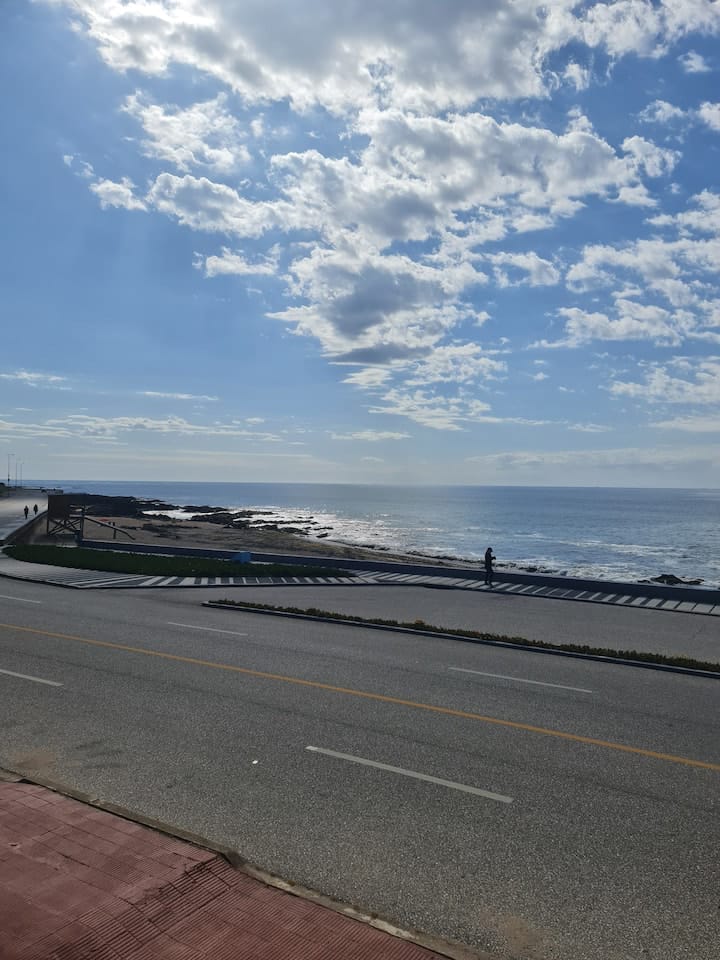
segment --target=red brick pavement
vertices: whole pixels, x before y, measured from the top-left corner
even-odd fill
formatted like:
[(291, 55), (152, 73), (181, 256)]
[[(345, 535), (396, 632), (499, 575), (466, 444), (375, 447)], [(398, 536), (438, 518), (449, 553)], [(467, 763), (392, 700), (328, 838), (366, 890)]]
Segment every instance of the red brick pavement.
[(218, 855), (33, 784), (0, 782), (0, 960), (275, 960), (441, 960), (440, 955), (338, 913), (326, 907), (270, 887), (231, 866)]

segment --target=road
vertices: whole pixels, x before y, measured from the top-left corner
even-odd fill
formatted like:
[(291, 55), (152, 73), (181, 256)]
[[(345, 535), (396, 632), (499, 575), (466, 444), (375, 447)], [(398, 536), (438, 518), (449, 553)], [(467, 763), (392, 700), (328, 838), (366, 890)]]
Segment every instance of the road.
[[(226, 591), (65, 591), (59, 588), (0, 579), (0, 765), (54, 780), (232, 846), (257, 865), (408, 926), (461, 941), (502, 960), (716, 960), (718, 939), (720, 735), (718, 681), (403, 635), (201, 608), (200, 601)], [(577, 604), (545, 602), (557, 611), (559, 630)], [(679, 626), (706, 618), (656, 613)], [(451, 609), (456, 595), (443, 592), (430, 599)], [(652, 616), (654, 612), (612, 609), (612, 615)], [(377, 588), (377, 604), (390, 602), (386, 588)], [(326, 607), (327, 591), (313, 602)]]

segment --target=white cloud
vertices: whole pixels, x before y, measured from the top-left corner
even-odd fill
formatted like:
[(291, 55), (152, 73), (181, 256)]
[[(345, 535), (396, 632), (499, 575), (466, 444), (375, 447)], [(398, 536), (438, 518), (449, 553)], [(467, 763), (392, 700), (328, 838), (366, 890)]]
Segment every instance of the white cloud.
[(687, 321), (680, 315), (674, 315), (662, 307), (640, 304), (630, 300), (617, 299), (615, 317), (601, 312), (589, 312), (576, 307), (558, 309), (558, 314), (566, 319), (566, 339), (555, 343), (543, 341), (536, 345), (546, 347), (577, 346), (595, 340), (617, 341), (630, 340), (647, 340), (659, 344), (679, 344), (689, 331)]
[(715, 469), (720, 465), (720, 453), (717, 448), (668, 446), (644, 448), (630, 447), (599, 450), (529, 451), (510, 451), (496, 454), (480, 455), (467, 458), (468, 462), (503, 471), (520, 472), (526, 475), (535, 474), (543, 468), (550, 467), (578, 470), (587, 475), (597, 471), (604, 481), (620, 470), (671, 470), (684, 467), (699, 467)]
[(666, 124), (672, 121), (686, 117), (686, 112), (682, 109), (664, 100), (655, 100), (646, 107), (639, 115), (640, 119), (645, 122), (654, 123)]
[(111, 207), (123, 208), (129, 210), (145, 210), (146, 206), (143, 200), (137, 197), (134, 192), (135, 184), (127, 177), (123, 177), (119, 183), (106, 179), (100, 179), (90, 184), (90, 190), (98, 196), (102, 209)]
[(720, 433), (720, 414), (713, 416), (692, 416), (678, 417), (667, 420), (651, 423), (650, 426), (660, 429), (669, 429), (692, 433)]
[(689, 51), (678, 58), (678, 59), (686, 73), (694, 74), (710, 72), (712, 69), (703, 56), (694, 51)]
[(326, 353), (339, 360), (366, 365), (375, 365), (426, 354), (462, 317), (472, 315), (472, 310), (461, 306), (459, 295), (468, 283), (479, 277), (470, 265), (440, 269), (419, 263), (407, 257), (364, 253), (357, 249), (329, 250), (318, 246), (306, 257), (293, 263), (290, 290), (295, 297), (310, 300), (310, 305), (290, 308), (270, 315), (295, 325), (298, 334), (314, 336), (320, 341)]
[(159, 398), (181, 400), (204, 401), (217, 401), (220, 399), (216, 396), (202, 395), (197, 395), (185, 393), (179, 393), (152, 391), (142, 391), (140, 395), (155, 398)]
[(681, 156), (678, 152), (659, 147), (653, 143), (639, 136), (632, 136), (624, 140), (622, 146), (623, 150), (633, 157), (639, 169), (648, 176), (653, 178), (662, 176), (671, 172)]
[(552, 262), (542, 258), (533, 252), (519, 254), (515, 253), (504, 253), (483, 255), (483, 259), (493, 264), (496, 283), (501, 287), (506, 287), (524, 284), (532, 286), (555, 285), (560, 281), (561, 276), (560, 272)]
[(407, 387), (428, 385), (434, 383), (466, 383), (482, 380), (492, 380), (501, 378), (507, 373), (507, 365), (505, 361), (495, 359), (484, 352), (481, 346), (471, 343), (457, 345), (438, 346), (426, 357), (419, 361), (409, 361), (406, 365), (405, 383)]
[(490, 409), (489, 405), (480, 401), (467, 399), (460, 397), (445, 397), (419, 390), (411, 392), (393, 388), (385, 393), (381, 399), (383, 405), (371, 407), (369, 412), (403, 416), (432, 429), (447, 431), (457, 431), (462, 429), (458, 422), (473, 420)]
[(190, 175), (180, 177), (164, 172), (158, 176), (148, 192), (146, 201), (157, 210), (175, 218), (182, 224), (196, 230), (248, 237), (258, 237), (273, 226), (279, 226), (283, 221), (283, 214), (291, 212), (276, 203), (250, 201), (243, 197), (232, 187), (212, 181), (205, 177), (198, 178)]
[(703, 122), (712, 129), (716, 131), (720, 131), (720, 103), (703, 102), (698, 111), (698, 115)]
[(579, 91), (589, 88), (591, 75), (589, 70), (574, 62), (569, 62), (566, 66), (563, 75), (564, 79), (571, 84)]
[(695, 406), (720, 405), (720, 357), (710, 357), (695, 361), (685, 359), (676, 367), (689, 373), (690, 377), (686, 379), (674, 375), (668, 371), (667, 366), (657, 365), (648, 366), (643, 383), (617, 380), (610, 387), (611, 392), (618, 396), (626, 396), (650, 403), (682, 404)]
[(6, 373), (0, 374), (0, 379), (18, 381), (32, 387), (45, 386), (54, 387), (61, 383), (65, 383), (67, 378), (61, 376), (37, 372), (31, 372), (24, 370), (20, 370), (12, 373)]
[(386, 367), (377, 367), (366, 367), (350, 374), (342, 382), (364, 389), (375, 389), (380, 387), (387, 382), (391, 375), (391, 370)]
[(591, 423), (579, 424), (572, 424), (568, 426), (568, 430), (577, 432), (590, 433), (594, 434), (599, 433), (611, 432), (614, 428), (606, 425)]
[(612, 339), (645, 339), (658, 343), (678, 343), (684, 338), (713, 339), (720, 320), (720, 285), (717, 278), (720, 267), (720, 195), (705, 191), (691, 199), (689, 208), (674, 215), (662, 214), (650, 218), (648, 223), (655, 228), (676, 230), (677, 239), (651, 238), (621, 246), (591, 245), (584, 248), (581, 258), (567, 270), (566, 280), (569, 290), (579, 293), (613, 287), (614, 312), (602, 311), (589, 312), (578, 307), (562, 308), (560, 312), (566, 318), (569, 340), (577, 344), (591, 338)]
[(95, 439), (106, 438), (115, 438), (121, 434), (130, 432), (156, 434), (196, 436), (229, 436), (260, 440), (281, 440), (276, 435), (247, 430), (231, 424), (215, 423), (192, 423), (181, 417), (171, 416), (161, 419), (142, 416), (126, 416), (104, 417), (79, 414), (73, 414), (63, 418), (46, 420), (46, 427), (64, 431), (66, 435), (70, 435)]
[(649, 56), (691, 31), (717, 31), (720, 16), (712, 0), (615, 0), (578, 5), (576, 0), (559, 0), (540, 6), (533, 0), (500, 0), (481, 4), (467, 0), (439, 5), (433, 0), (364, 1), (359, 17), (357, 4), (343, 0), (329, 5), (323, 0), (309, 0), (301, 6), (287, 0), (264, 0), (263, 4), (226, 3), (221, 0), (142, 0), (130, 5), (111, 0), (54, 0), (70, 7), (98, 46), (105, 61), (119, 72), (134, 69), (149, 75), (166, 75), (171, 65), (190, 66), (223, 82), (250, 103), (288, 99), (300, 111), (316, 103), (338, 112), (364, 102), (378, 101), (414, 110), (438, 110), (467, 107), (479, 98), (536, 97), (544, 95), (553, 79), (546, 74), (547, 57), (573, 41), (604, 50), (614, 58), (630, 54)]
[(343, 441), (354, 440), (373, 442), (408, 439), (410, 435), (406, 433), (367, 429), (362, 431), (357, 431), (347, 434), (339, 434), (331, 432), (331, 439)]
[(279, 249), (274, 248), (269, 255), (253, 262), (248, 261), (242, 254), (234, 253), (227, 247), (223, 247), (220, 256), (214, 255), (204, 257), (197, 253), (194, 265), (197, 269), (203, 269), (206, 277), (212, 277), (220, 275), (275, 275), (278, 270)]
[(209, 101), (195, 103), (187, 108), (149, 103), (141, 94), (136, 93), (126, 99), (123, 110), (138, 121), (143, 127), (147, 136), (142, 145), (146, 154), (169, 162), (182, 172), (187, 172), (196, 167), (201, 167), (227, 174), (250, 161), (249, 148), (242, 142), (243, 134), (238, 120), (227, 109), (227, 97), (222, 94)]

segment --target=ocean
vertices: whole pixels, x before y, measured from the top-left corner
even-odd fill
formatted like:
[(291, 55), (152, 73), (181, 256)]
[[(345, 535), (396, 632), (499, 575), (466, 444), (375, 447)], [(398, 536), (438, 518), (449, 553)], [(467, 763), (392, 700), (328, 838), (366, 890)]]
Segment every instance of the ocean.
[(720, 582), (720, 490), (466, 486), (387, 486), (342, 484), (131, 482), (67, 480), (43, 483), (70, 491), (158, 499), (177, 505), (209, 505), (229, 508), (271, 510), (275, 519), (300, 525), (315, 521), (314, 529), (327, 535), (327, 539), (399, 552), (416, 552), (426, 556), (479, 560), (487, 546), (492, 546), (500, 567), (505, 564), (562, 575), (631, 581), (669, 573), (715, 586)]

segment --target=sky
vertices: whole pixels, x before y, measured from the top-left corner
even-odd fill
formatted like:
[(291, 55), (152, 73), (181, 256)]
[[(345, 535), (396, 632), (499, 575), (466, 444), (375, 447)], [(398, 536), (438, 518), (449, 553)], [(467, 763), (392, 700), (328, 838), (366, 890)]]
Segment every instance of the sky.
[(75, 479), (720, 487), (720, 2), (703, 0), (261, 0), (4, 0), (0, 44), (0, 212), (0, 473), (44, 482)]

